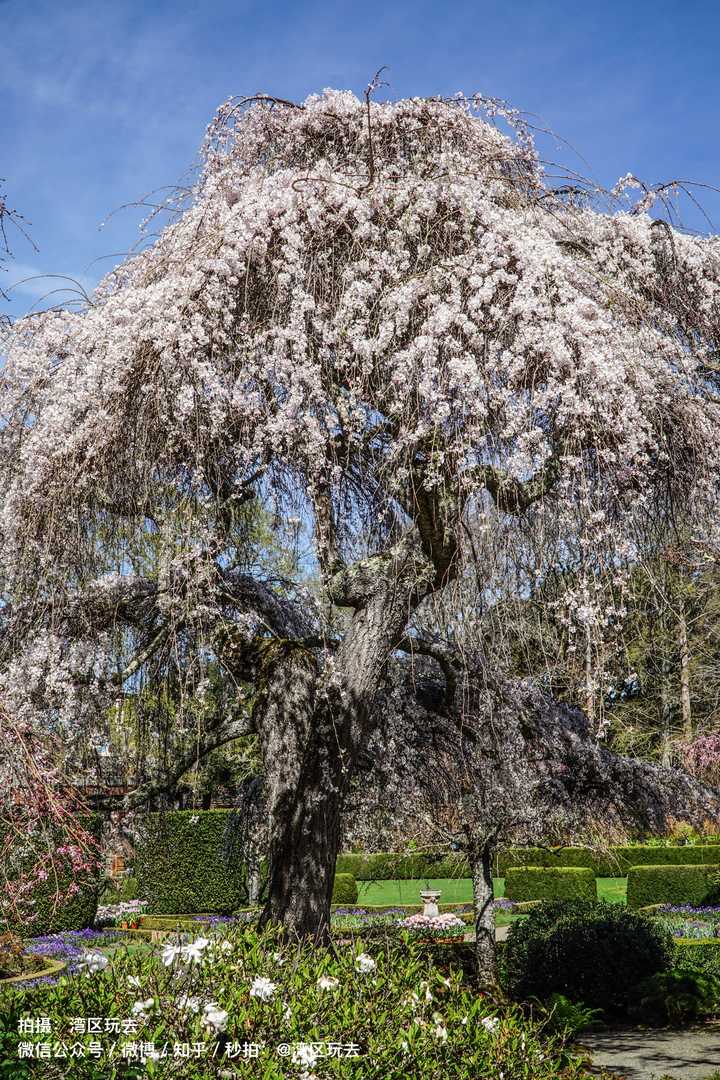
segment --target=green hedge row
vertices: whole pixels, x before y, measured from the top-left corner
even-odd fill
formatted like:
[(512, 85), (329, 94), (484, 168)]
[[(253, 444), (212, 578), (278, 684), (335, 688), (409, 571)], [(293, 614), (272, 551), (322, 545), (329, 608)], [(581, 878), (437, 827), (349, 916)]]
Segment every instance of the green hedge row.
[(382, 852), (367, 854), (348, 853), (339, 855), (336, 864), (336, 873), (350, 873), (359, 881), (401, 880), (447, 878), (464, 878), (469, 876), (469, 866), (464, 856), (456, 855), (420, 854), (405, 855), (398, 853)]
[(148, 901), (148, 914), (203, 913), (229, 914), (247, 902), (246, 868), (243, 864), (241, 846), (241, 823), (239, 814), (232, 810), (209, 810), (204, 812), (176, 811), (144, 815), (141, 825), (141, 838), (136, 846), (135, 869), (140, 897)]
[(720, 857), (720, 845), (716, 844), (670, 846), (648, 845), (615, 845), (604, 851), (586, 847), (536, 848), (511, 848), (500, 851), (496, 858), (495, 876), (503, 877), (508, 866), (581, 867), (592, 869), (596, 877), (624, 877), (631, 866), (646, 865), (676, 865), (705, 864), (717, 861)]
[[(80, 930), (93, 926), (97, 909), (99, 894), (99, 873), (87, 873), (81, 877), (75, 873), (69, 860), (58, 860), (58, 877), (51, 873), (46, 880), (38, 883), (34, 886), (32, 895), (34, 918), (18, 926), (11, 913), (7, 914), (6, 923), (0, 916), (0, 930), (3, 926), (20, 931), (23, 935), (36, 936), (68, 930)], [(88, 814), (79, 819), (82, 826), (91, 836), (99, 839), (102, 822), (101, 815)], [(73, 883), (79, 891), (58, 903), (55, 898), (65, 893)], [(29, 862), (34, 864), (36, 855), (28, 855)]]
[(576, 867), (548, 868), (529, 866), (507, 867), (505, 875), (505, 898), (516, 901), (581, 899), (595, 901), (597, 898), (594, 872), (590, 869)]
[(720, 864), (670, 866), (664, 865), (630, 867), (628, 871), (627, 892), (627, 905), (633, 909), (654, 904), (680, 904), (701, 905), (707, 901), (714, 889), (713, 880), (720, 872)]
[[(625, 877), (630, 866), (651, 865), (707, 864), (720, 858), (720, 842), (698, 845), (616, 845), (603, 852), (590, 847), (524, 848), (510, 848), (497, 852), (493, 876), (504, 877), (509, 866), (534, 866), (550, 868), (590, 868), (596, 877)], [(370, 853), (348, 853), (339, 855), (336, 866), (337, 873), (351, 873), (359, 881), (397, 880), (431, 878), (465, 878), (470, 873), (466, 858), (462, 855), (420, 854), (409, 855), (389, 852)]]

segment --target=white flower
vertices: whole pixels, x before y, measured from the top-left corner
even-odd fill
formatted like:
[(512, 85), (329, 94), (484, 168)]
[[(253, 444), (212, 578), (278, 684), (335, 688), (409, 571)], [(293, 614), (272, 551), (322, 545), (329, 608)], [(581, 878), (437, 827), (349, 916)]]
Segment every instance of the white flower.
[(77, 967), (85, 969), (88, 974), (94, 974), (104, 969), (109, 963), (108, 957), (101, 953), (92, 951), (85, 953)]
[(135, 989), (139, 989), (141, 985), (141, 981), (139, 977), (134, 975), (127, 976), (127, 982), (129, 986)]
[(336, 989), (339, 985), (339, 979), (335, 977), (326, 975), (321, 975), (318, 980), (317, 984), (319, 989), (323, 990)]
[(367, 954), (363, 953), (357, 956), (355, 964), (357, 970), (363, 973), (367, 973), (376, 969), (376, 961)]
[(201, 1000), (196, 996), (190, 996), (186, 995), (176, 1000), (176, 1005), (179, 1010), (195, 1013), (199, 1011), (201, 1004)]
[(273, 960), (278, 966), (282, 966), (285, 963), (286, 959), (281, 953), (275, 952), (273, 955)]
[(311, 1044), (303, 1043), (299, 1043), (293, 1052), (291, 1060), (293, 1064), (303, 1065), (312, 1067), (317, 1061), (320, 1056), (319, 1051)]
[(210, 944), (210, 940), (203, 937), (199, 937), (194, 941), (182, 947), (182, 951), (187, 960), (191, 962), (199, 962), (203, 959), (202, 954), (206, 947)]
[(498, 1017), (482, 1017), (481, 1023), (488, 1033), (494, 1033), (496, 1030), (500, 1022)]
[(163, 947), (161, 957), (162, 961), (165, 966), (171, 966), (175, 959), (184, 954), (184, 947), (181, 945), (175, 945), (167, 943)]
[(145, 1019), (147, 1015), (154, 1007), (154, 998), (150, 998), (145, 1000), (136, 1002), (131, 1009), (131, 1014), (141, 1019)]
[(292, 1013), (290, 1007), (286, 1004), (283, 1011), (283, 1019), (289, 1023), (292, 1018)]
[(189, 822), (192, 825), (196, 825), (199, 820), (199, 814), (195, 814), (190, 817)]
[(274, 995), (278, 985), (265, 977), (256, 977), (251, 986), (250, 995), (264, 1001), (270, 1000)]
[(448, 1037), (448, 1033), (446, 1028), (443, 1023), (437, 1022), (435, 1027), (432, 1032), (433, 1036), (437, 1039), (442, 1042), (446, 1042)]
[(203, 1022), (206, 1026), (211, 1027), (217, 1032), (224, 1031), (227, 1025), (228, 1012), (222, 1009), (214, 1002), (207, 1003), (203, 1010)]
[(232, 942), (226, 939), (219, 943), (218, 947), (219, 951), (227, 953), (233, 951), (233, 946)]

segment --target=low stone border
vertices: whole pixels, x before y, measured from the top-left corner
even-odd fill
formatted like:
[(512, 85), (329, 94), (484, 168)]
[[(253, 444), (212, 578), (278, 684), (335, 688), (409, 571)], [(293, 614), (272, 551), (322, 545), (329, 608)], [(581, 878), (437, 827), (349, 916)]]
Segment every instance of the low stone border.
[(31, 973), (28, 973), (17, 976), (0, 979), (0, 986), (8, 984), (19, 983), (57, 974), (67, 966), (67, 962), (63, 960), (48, 959), (48, 965)]

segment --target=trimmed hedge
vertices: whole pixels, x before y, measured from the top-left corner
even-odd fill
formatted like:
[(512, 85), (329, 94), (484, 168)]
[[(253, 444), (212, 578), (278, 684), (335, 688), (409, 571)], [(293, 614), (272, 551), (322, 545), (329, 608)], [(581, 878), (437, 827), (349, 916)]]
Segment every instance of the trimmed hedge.
[[(100, 882), (100, 868), (95, 874), (89, 873), (79, 877), (74, 873), (70, 860), (65, 860), (66, 869), (58, 874), (57, 881), (53, 873), (43, 882), (37, 882), (33, 889), (32, 897), (36, 918), (17, 926), (10, 917), (7, 924), (9, 928), (17, 929), (24, 935), (36, 936), (70, 930), (80, 930), (93, 926), (98, 905)], [(98, 840), (103, 819), (97, 814), (87, 814), (78, 819), (85, 830)], [(80, 890), (74, 895), (56, 904), (57, 893), (65, 893), (72, 883)], [(0, 930), (3, 924), (0, 918)]]
[(720, 976), (720, 939), (675, 939), (675, 947), (674, 964), (679, 968), (689, 968), (706, 973)]
[(332, 897), (332, 904), (342, 905), (347, 904), (356, 904), (358, 899), (358, 891), (357, 882), (354, 876), (349, 873), (336, 873), (334, 881)]
[[(706, 864), (720, 860), (719, 842), (700, 845), (614, 845), (604, 851), (583, 846), (507, 848), (498, 852), (495, 860), (494, 877), (504, 877), (509, 866), (534, 866), (552, 868), (566, 868), (577, 867), (591, 869), (596, 877), (625, 877), (630, 866), (643, 865), (669, 865)], [(338, 856), (336, 867), (337, 873), (351, 873), (359, 881), (400, 880), (430, 878), (465, 878), (470, 876), (468, 863), (464, 855), (448, 855), (427, 853), (410, 855), (390, 852), (372, 853), (348, 853)]]
[(627, 905), (631, 908), (645, 907), (649, 905), (666, 903), (700, 905), (704, 903), (713, 889), (712, 878), (720, 872), (720, 864), (716, 864), (668, 866), (664, 865), (634, 866), (628, 869), (627, 898)]
[(590, 868), (569, 867), (553, 869), (533, 866), (507, 867), (505, 878), (505, 898), (520, 901), (545, 900), (596, 900), (595, 874)]
[(564, 867), (586, 867), (592, 869), (596, 877), (624, 877), (631, 866), (646, 865), (676, 865), (707, 864), (717, 861), (720, 856), (720, 845), (715, 843), (700, 845), (614, 845), (605, 851), (587, 847), (546, 847), (510, 848), (499, 851), (496, 857), (495, 876), (502, 877), (509, 866), (537, 866), (553, 868)]
[(135, 870), (140, 896), (148, 902), (147, 914), (204, 913), (229, 914), (247, 902), (246, 872), (240, 848), (241, 833), (239, 813), (232, 810), (210, 810), (201, 812), (175, 811), (145, 815), (141, 823), (142, 837), (136, 847)]
[(461, 855), (447, 855), (428, 853), (408, 855), (390, 852), (380, 852), (365, 854), (351, 853), (339, 855), (336, 862), (336, 873), (350, 873), (359, 881), (404, 880), (446, 878), (466, 878), (470, 873), (466, 858)]

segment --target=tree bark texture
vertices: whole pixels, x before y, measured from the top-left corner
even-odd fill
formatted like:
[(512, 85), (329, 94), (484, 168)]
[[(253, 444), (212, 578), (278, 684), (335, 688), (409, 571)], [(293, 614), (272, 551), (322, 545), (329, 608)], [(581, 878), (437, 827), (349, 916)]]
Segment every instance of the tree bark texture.
[(497, 955), (496, 951), (494, 898), (492, 873), (493, 859), (493, 851), (490, 845), (486, 843), (470, 854), (475, 922), (475, 952), (478, 982), (484, 987), (496, 992), (498, 984)]

